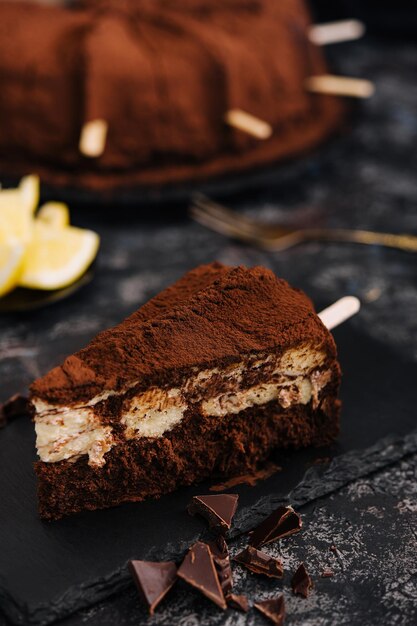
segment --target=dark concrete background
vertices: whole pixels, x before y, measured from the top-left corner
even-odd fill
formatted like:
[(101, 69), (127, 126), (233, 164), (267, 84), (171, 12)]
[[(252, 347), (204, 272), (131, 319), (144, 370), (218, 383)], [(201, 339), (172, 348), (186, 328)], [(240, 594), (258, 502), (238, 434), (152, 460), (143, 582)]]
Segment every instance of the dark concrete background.
[[(164, 207), (164, 212), (137, 210), (72, 209), (73, 223), (95, 228), (103, 239), (94, 282), (69, 300), (30, 314), (0, 317), (0, 353), (1, 399), (24, 388), (35, 377), (63, 359), (70, 339), (74, 351), (100, 330), (114, 324), (191, 267), (216, 259), (229, 264), (262, 264), (328, 303), (349, 292), (362, 299), (363, 308), (352, 324), (417, 361), (417, 255), (375, 247), (346, 244), (306, 244), (280, 254), (265, 253), (213, 234), (187, 219), (183, 207)], [(413, 233), (417, 235), (417, 48), (411, 44), (368, 41), (334, 47), (329, 52), (342, 73), (375, 80), (377, 95), (362, 104), (353, 116), (350, 130), (315, 154), (290, 166), (292, 175), (275, 187), (272, 180), (261, 188), (227, 199), (230, 205), (273, 222), (295, 222)], [(354, 482), (329, 497), (322, 498), (302, 508), (306, 531), (270, 548), (271, 553), (281, 552), (287, 570), (293, 569), (301, 558), (309, 564), (317, 588), (308, 600), (291, 597), (287, 577), (283, 584), (266, 582), (236, 568), (236, 587), (253, 598), (268, 597), (284, 588), (288, 607), (287, 624), (319, 625), (330, 624), (412, 624), (417, 622), (416, 558), (417, 456), (410, 455), (401, 461)], [(265, 620), (253, 611), (246, 616), (230, 610), (225, 614), (179, 585), (148, 624), (192, 626), (218, 624), (262, 624)], [(127, 592), (59, 623), (63, 626), (137, 625), (148, 621), (133, 586)], [(331, 565), (336, 576), (323, 581), (318, 576), (323, 565)], [(329, 551), (331, 543), (338, 547), (336, 555)]]

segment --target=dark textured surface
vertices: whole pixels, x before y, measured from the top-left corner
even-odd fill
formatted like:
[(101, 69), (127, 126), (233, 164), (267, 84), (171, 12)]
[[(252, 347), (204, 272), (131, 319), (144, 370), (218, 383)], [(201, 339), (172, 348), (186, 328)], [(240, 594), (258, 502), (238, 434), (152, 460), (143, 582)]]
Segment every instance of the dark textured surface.
[[(78, 349), (99, 330), (115, 323), (188, 268), (215, 259), (228, 263), (264, 264), (325, 303), (351, 292), (364, 300), (363, 310), (350, 324), (366, 336), (379, 339), (409, 360), (417, 361), (417, 259), (411, 255), (375, 247), (311, 243), (278, 255), (268, 254), (224, 240), (183, 219), (148, 222), (133, 218), (116, 227), (107, 215), (73, 211), (73, 221), (97, 228), (104, 240), (94, 283), (65, 302), (27, 316), (0, 319), (1, 398), (24, 389), (31, 379), (59, 362), (66, 353)], [(417, 460), (414, 439), (388, 438), (365, 455), (352, 455), (337, 462), (322, 477), (323, 467), (313, 467), (300, 487), (292, 494), (291, 502), (300, 506), (312, 497), (320, 499), (303, 507), (305, 531), (280, 543), (287, 575), (283, 582), (288, 610), (287, 624), (410, 624), (416, 621), (415, 529)], [(373, 77), (378, 88), (377, 96), (363, 105), (350, 134), (329, 146), (319, 159), (312, 158), (307, 165), (294, 166), (294, 178), (277, 188), (269, 187), (234, 200), (234, 205), (272, 221), (310, 220), (333, 226), (352, 226), (417, 233), (417, 185), (415, 175), (417, 163), (417, 92), (414, 85), (417, 51), (410, 45), (386, 45), (371, 42), (339, 47), (336, 53), (346, 74)], [(178, 585), (171, 598), (164, 601), (150, 623), (163, 625), (264, 624), (261, 615), (222, 612)], [(146, 614), (140, 606), (133, 585), (120, 595), (64, 621), (61, 626), (103, 626), (117, 624), (125, 626), (146, 622)], [(289, 578), (301, 560), (306, 562), (317, 587), (309, 599), (293, 598), (289, 592)], [(275, 595), (278, 583), (269, 583), (242, 572), (237, 575), (236, 590), (261, 599)], [(319, 580), (321, 568), (330, 565), (335, 572), (334, 578)], [(259, 518), (271, 504), (271, 498), (260, 501)], [(395, 402), (397, 389), (386, 380), (386, 385)], [(280, 544), (268, 548), (271, 554), (280, 552)], [(242, 548), (244, 543), (234, 542), (233, 553)], [(340, 550), (336, 554), (327, 549), (334, 543)], [(250, 521), (236, 516), (238, 526)]]
[[(16, 622), (24, 624), (46, 622), (97, 601), (124, 587), (129, 579), (126, 564), (129, 558), (152, 560), (179, 560), (189, 545), (201, 537), (207, 524), (188, 515), (185, 508), (193, 495), (208, 492), (211, 482), (183, 489), (154, 500), (79, 515), (51, 523), (42, 522), (38, 516), (32, 463), (35, 457), (33, 427), (30, 421), (20, 418), (0, 433), (0, 492), (4, 495), (0, 507), (0, 589), (4, 589), (8, 596), (1, 600), (5, 610)], [(350, 481), (417, 449), (417, 433), (410, 435), (415, 428), (414, 407), (417, 403), (417, 365), (354, 330), (349, 322), (334, 331), (344, 377), (341, 394), (344, 406), (340, 437), (331, 447), (296, 451), (276, 451), (274, 459), (283, 469), (254, 488), (240, 485), (234, 488), (239, 495), (239, 506), (231, 536), (247, 531), (286, 499), (297, 505), (329, 493)], [(299, 484), (309, 467), (317, 458), (334, 457), (331, 465), (322, 477), (323, 468), (312, 467)], [(385, 383), (388, 378), (400, 397), (395, 397)], [(15, 564), (25, 560), (24, 570)]]
[[(305, 530), (291, 538), (269, 546), (264, 549), (268, 554), (280, 557), (283, 561), (285, 571), (283, 583), (254, 576), (238, 567), (234, 568), (235, 592), (248, 594), (251, 601), (272, 597), (283, 590), (287, 606), (287, 624), (295, 626), (353, 625), (374, 626), (378, 624), (411, 626), (417, 618), (415, 549), (417, 529), (415, 519), (417, 510), (416, 497), (417, 454), (379, 472), (357, 480), (329, 497), (320, 499), (302, 509)], [(153, 626), (178, 626), (265, 624), (262, 618), (252, 611), (247, 616), (231, 611), (226, 615), (183, 587), (178, 586), (158, 609), (154, 617), (148, 621), (133, 586), (122, 594), (62, 622), (62, 626), (111, 626), (115, 624), (126, 626), (148, 623)], [(307, 600), (292, 596), (290, 589), (291, 576), (302, 559), (307, 565), (316, 588)], [(327, 580), (319, 578), (323, 569), (330, 566), (335, 575)], [(245, 546), (245, 540), (233, 543), (233, 555)], [(329, 549), (334, 544), (338, 550), (335, 554)]]

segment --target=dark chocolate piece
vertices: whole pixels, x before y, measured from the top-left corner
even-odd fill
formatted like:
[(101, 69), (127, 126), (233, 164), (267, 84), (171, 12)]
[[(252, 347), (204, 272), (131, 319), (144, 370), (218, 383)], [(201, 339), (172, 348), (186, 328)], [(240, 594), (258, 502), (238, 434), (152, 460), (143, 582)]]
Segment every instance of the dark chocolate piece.
[(220, 535), (216, 540), (208, 543), (211, 552), (214, 560), (222, 589), (225, 596), (231, 591), (233, 584), (232, 571), (230, 563), (229, 550), (224, 537)]
[(268, 600), (255, 603), (254, 607), (259, 611), (273, 623), (278, 626), (282, 626), (284, 624), (285, 616), (285, 603), (283, 594), (282, 594), (276, 598)]
[(227, 607), (217, 572), (212, 554), (208, 545), (201, 542), (196, 542), (189, 550), (185, 558), (178, 571), (178, 576), (186, 582), (197, 589), (221, 608), (225, 610)]
[(237, 562), (241, 564), (254, 573), (265, 575), (271, 578), (283, 578), (283, 567), (281, 561), (278, 559), (270, 556), (263, 552), (258, 550), (251, 546), (249, 546), (233, 559)]
[(334, 574), (331, 568), (325, 567), (327, 568), (324, 568), (321, 574), (321, 577), (324, 578), (329, 578), (333, 576)]
[(226, 598), (228, 606), (237, 610), (244, 612), (248, 612), (250, 608), (248, 600), (246, 596), (242, 595), (229, 594)]
[(4, 426), (9, 422), (18, 417), (29, 416), (31, 415), (30, 404), (28, 398), (20, 394), (16, 394), (11, 396), (7, 401), (0, 405), (0, 428)]
[(302, 526), (302, 522), (300, 517), (291, 506), (281, 506), (269, 516), (257, 527), (253, 531), (250, 536), (249, 543), (251, 546), (258, 547), (293, 534), (299, 532)]
[(294, 594), (298, 594), (303, 596), (303, 597), (307, 598), (309, 594), (313, 587), (313, 583), (310, 576), (305, 567), (304, 563), (301, 563), (292, 578), (291, 583), (292, 589)]
[(188, 507), (188, 512), (192, 515), (198, 514), (204, 517), (208, 522), (211, 528), (223, 533), (230, 529), (232, 520), (236, 510), (239, 496), (236, 494), (221, 494), (217, 495), (210, 495), (194, 496)]
[(149, 608), (149, 612), (152, 616), (156, 607), (172, 587), (177, 579), (177, 568), (174, 562), (152, 562), (136, 560), (129, 561), (129, 569), (139, 591), (140, 595)]

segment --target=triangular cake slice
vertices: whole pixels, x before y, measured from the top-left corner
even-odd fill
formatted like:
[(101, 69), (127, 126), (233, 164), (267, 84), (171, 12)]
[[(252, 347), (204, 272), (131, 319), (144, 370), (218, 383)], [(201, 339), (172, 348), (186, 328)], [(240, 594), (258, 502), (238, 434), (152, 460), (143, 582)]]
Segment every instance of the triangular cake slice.
[(337, 397), (340, 374), (333, 338), (317, 316), (309, 299), (265, 268), (229, 267), (216, 263), (197, 268), (157, 296), (116, 327), (101, 333), (85, 348), (67, 359), (64, 363), (33, 383), (31, 392), (40, 461), (36, 464), (41, 517), (53, 519), (87, 509), (91, 510), (160, 495), (211, 476), (229, 476), (254, 470), (276, 448), (326, 444), (337, 436), (339, 404)]

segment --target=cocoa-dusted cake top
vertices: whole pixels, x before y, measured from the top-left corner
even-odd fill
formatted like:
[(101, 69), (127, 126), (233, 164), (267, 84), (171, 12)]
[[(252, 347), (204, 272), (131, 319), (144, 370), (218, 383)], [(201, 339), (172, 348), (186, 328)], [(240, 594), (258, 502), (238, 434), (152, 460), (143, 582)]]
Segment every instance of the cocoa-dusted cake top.
[[(36, 170), (48, 184), (99, 189), (141, 185), (152, 186), (240, 172), (301, 153), (315, 146), (339, 126), (342, 118), (341, 99), (307, 92), (303, 84), (309, 76), (325, 74), (327, 69), (322, 50), (309, 41), (307, 32), (311, 19), (303, 0), (83, 0), (50, 6), (33, 3), (0, 1), (0, 163), (2, 171), (14, 175)], [(224, 123), (227, 112), (238, 108), (270, 123), (274, 132), (268, 140), (261, 141)], [(79, 140), (84, 124), (97, 119), (105, 120), (108, 126), (104, 152), (97, 158), (87, 159), (79, 149)]]
[(186, 376), (191, 368), (207, 368), (238, 361), (245, 355), (261, 351), (286, 349), (302, 342), (307, 342), (313, 346), (326, 345), (325, 350), (335, 352), (334, 342), (316, 314), (308, 297), (266, 268), (229, 267), (216, 263), (197, 268), (157, 296), (117, 326), (98, 334), (88, 346), (67, 359), (64, 363), (33, 383), (31, 390), (32, 395), (52, 403), (63, 404), (86, 401), (107, 390), (119, 391), (136, 382), (144, 386), (172, 384), (173, 379)]

